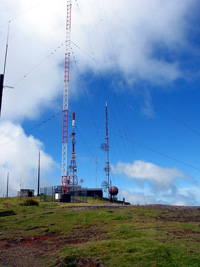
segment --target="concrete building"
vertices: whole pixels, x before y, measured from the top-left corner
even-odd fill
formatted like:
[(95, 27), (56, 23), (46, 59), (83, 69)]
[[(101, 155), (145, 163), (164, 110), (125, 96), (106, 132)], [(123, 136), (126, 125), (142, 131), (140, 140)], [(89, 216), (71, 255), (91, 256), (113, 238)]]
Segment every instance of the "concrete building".
[(18, 196), (21, 197), (34, 197), (34, 190), (32, 189), (22, 189), (18, 192)]

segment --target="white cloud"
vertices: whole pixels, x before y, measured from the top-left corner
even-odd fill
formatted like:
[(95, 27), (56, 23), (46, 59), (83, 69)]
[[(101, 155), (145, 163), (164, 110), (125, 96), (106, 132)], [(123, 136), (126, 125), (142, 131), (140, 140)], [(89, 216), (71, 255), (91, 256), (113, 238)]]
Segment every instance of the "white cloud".
[(187, 176), (182, 172), (175, 167), (170, 169), (171, 168), (164, 168), (151, 163), (139, 160), (137, 160), (132, 163), (128, 163), (118, 162), (116, 166), (112, 166), (111, 169), (113, 174), (117, 175), (124, 174), (129, 178), (137, 179), (145, 181), (146, 180), (147, 181), (158, 188), (166, 190), (168, 189), (167, 187), (173, 188), (174, 180), (177, 178), (186, 178)]
[[(57, 96), (62, 95), (63, 88), (64, 62), (64, 45), (36, 69), (29, 74), (30, 71), (60, 45), (65, 39), (65, 27), (61, 27), (60, 22), (64, 21), (64, 10), (56, 6), (51, 3), (46, 9), (47, 1), (44, 2), (26, 12), (10, 23), (10, 28), (7, 63), (5, 81), (5, 85), (14, 86), (14, 90), (5, 89), (3, 99), (2, 116), (8, 119), (20, 121), (26, 118), (37, 118), (40, 113), (46, 107), (55, 108), (56, 106), (55, 100)], [(5, 0), (2, 4), (7, 12), (3, 17), (5, 22), (7, 17), (7, 21), (15, 15), (19, 14), (37, 2), (35, 1), (28, 2), (17, 0), (14, 6)], [(6, 45), (6, 39), (7, 27), (2, 27), (0, 30)], [(0, 55), (4, 55), (5, 46), (1, 46)], [(3, 12), (4, 11), (0, 11), (0, 17)], [(59, 12), (63, 11), (62, 16)], [(27, 77), (23, 78), (24, 74)], [(61, 111), (62, 105), (59, 109)], [(15, 13), (13, 10), (15, 7)]]
[(135, 205), (140, 204), (140, 205), (151, 204), (163, 204), (170, 205), (187, 206), (191, 206), (200, 205), (199, 194), (200, 193), (195, 190), (191, 190), (191, 188), (186, 189), (193, 192), (190, 192), (190, 194), (182, 192), (182, 190), (178, 190), (176, 194), (152, 194), (147, 190), (142, 190), (140, 193), (138, 190), (134, 190), (134, 188), (131, 193), (129, 190), (124, 189), (120, 189), (119, 192), (121, 199), (125, 198), (125, 201)]
[(200, 205), (199, 188), (200, 190), (199, 186), (195, 185), (197, 186), (184, 187), (178, 188), (178, 191), (176, 197), (172, 203), (172, 205), (178, 205), (189, 206)]
[[(179, 51), (187, 46), (187, 42), (185, 33), (186, 15), (190, 13), (195, 0), (179, 0), (169, 1), (155, 0), (151, 1), (145, 0), (137, 1), (123, 0), (117, 1), (112, 0), (104, 2), (98, 1), (73, 1), (72, 16), (72, 40), (82, 49), (102, 63), (107, 62), (107, 69), (97, 64), (82, 51), (72, 46), (81, 72), (93, 71), (97, 76), (98, 69), (107, 72), (120, 71), (131, 83), (140, 78), (154, 83), (161, 82), (170, 82), (183, 75), (179, 67), (179, 63), (176, 57), (172, 63), (156, 56), (158, 47), (171, 51)], [(66, 1), (60, 0), (59, 4), (54, 1), (44, 1), (11, 22), (6, 77), (5, 81), (7, 85), (13, 85), (59, 45), (65, 41)], [(62, 95), (63, 85), (64, 51), (63, 47), (38, 68), (19, 83), (14, 90), (4, 93), (3, 106), (3, 117), (18, 120), (37, 117), (45, 107), (56, 107), (55, 98)], [(0, 14), (0, 26), (39, 1), (30, 1), (18, 0), (14, 1), (2, 0)], [(1, 44), (6, 44), (6, 37), (7, 27), (0, 27)], [(1, 45), (0, 52), (1, 58), (4, 58), (5, 46)], [(71, 85), (70, 92), (77, 90), (76, 85)], [(77, 2), (81, 13), (81, 17), (77, 6)], [(72, 70), (77, 72), (76, 68), (70, 68)], [(75, 75), (71, 74), (74, 80)]]
[[(181, 1), (177, 0), (172, 2), (157, 0), (151, 1), (145, 0), (139, 1), (116, 1), (112, 0), (105, 3), (107, 14), (107, 19), (106, 21), (105, 10), (102, 3), (98, 9), (95, 1), (92, 5), (92, 12), (89, 5), (85, 1), (79, 4), (85, 24), (85, 28), (82, 24), (82, 20), (78, 16), (74, 26), (77, 31), (72, 31), (72, 37), (79, 42), (78, 34), (82, 28), (82, 33), (85, 29), (89, 32), (90, 45), (86, 37), (81, 39), (85, 41), (80, 42), (90, 54), (94, 51), (95, 55), (99, 58), (103, 51), (106, 58), (110, 65), (114, 70), (119, 69), (125, 76), (131, 80), (137, 80), (137, 78), (149, 80), (153, 82), (168, 81), (172, 81), (182, 75), (178, 65), (178, 61), (170, 62), (166, 60), (155, 57), (156, 53), (155, 47), (160, 47), (170, 51), (181, 49), (186, 46), (185, 31), (185, 15), (187, 14), (195, 1)], [(94, 23), (91, 17), (93, 11), (98, 31), (94, 27)], [(115, 51), (116, 57), (116, 64), (113, 60), (113, 50)], [(81, 24), (77, 24), (80, 19)], [(112, 42), (109, 40), (111, 35)], [(103, 62), (103, 57), (100, 61)], [(109, 51), (111, 55), (110, 58)]]
[(140, 205), (149, 204), (153, 204), (157, 203), (157, 201), (155, 197), (150, 195), (145, 195), (145, 194), (141, 192), (141, 193), (136, 192), (132, 193), (129, 191), (125, 189), (121, 189), (120, 188), (119, 193), (123, 200), (124, 197), (125, 199), (125, 201), (135, 205), (140, 204)]
[(144, 95), (143, 93), (144, 97), (144, 102), (142, 107), (141, 108), (142, 113), (148, 117), (152, 117), (154, 116), (154, 112), (151, 100), (151, 97), (149, 91), (147, 91)]
[[(200, 201), (199, 196), (199, 187), (194, 185), (194, 184), (183, 187), (183, 184), (177, 187), (176, 178), (184, 179), (185, 178), (191, 178), (186, 175), (182, 172), (176, 168), (164, 168), (148, 162), (142, 161), (137, 160), (132, 163), (124, 163), (120, 162), (115, 166), (111, 166), (112, 173), (116, 175), (125, 175), (130, 180), (131, 178), (136, 186), (129, 185), (129, 189), (121, 188), (119, 191), (121, 198), (125, 197), (126, 201), (127, 201), (133, 204), (158, 204), (181, 205), (185, 205), (183, 206), (192, 205), (199, 205)], [(142, 185), (146, 182), (145, 186)]]
[[(7, 173), (9, 172), (10, 179), (9, 184), (9, 188), (15, 190), (19, 190), (20, 186), (20, 178), (25, 187), (37, 188), (37, 181), (38, 159), (38, 153), (40, 149), (41, 153), (41, 176), (43, 181), (45, 180), (47, 185), (48, 181), (47, 175), (53, 170), (58, 167), (57, 165), (49, 155), (44, 152), (44, 148), (43, 144), (32, 136), (25, 135), (23, 130), (20, 125), (13, 124), (13, 123), (4, 121), (0, 123), (0, 141), (1, 139), (0, 148), (0, 184), (1, 182), (0, 191), (0, 195), (6, 192), (6, 185)], [(9, 191), (10, 195), (16, 195), (16, 191)]]

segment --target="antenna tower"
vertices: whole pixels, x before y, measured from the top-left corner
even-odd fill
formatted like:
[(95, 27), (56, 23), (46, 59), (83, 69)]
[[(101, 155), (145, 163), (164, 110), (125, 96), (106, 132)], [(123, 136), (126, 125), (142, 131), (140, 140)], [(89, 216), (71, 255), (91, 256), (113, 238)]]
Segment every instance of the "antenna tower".
[(110, 170), (109, 157), (109, 144), (108, 129), (108, 116), (107, 101), (106, 104), (106, 130), (105, 145), (105, 167), (104, 169), (106, 173), (107, 186), (107, 190), (108, 194), (109, 196), (109, 194), (108, 190), (109, 192), (110, 182), (109, 174)]
[[(67, 8), (66, 29), (66, 41), (65, 60), (64, 79), (64, 83), (63, 104), (63, 119), (62, 140), (62, 183), (63, 191), (65, 194), (67, 186), (68, 185), (70, 184), (68, 173), (67, 170), (67, 153), (68, 133), (68, 108), (69, 88), (69, 76), (70, 56), (71, 36), (71, 16), (72, 0), (67, 0)], [(69, 191), (69, 186), (67, 190)]]
[(8, 28), (7, 37), (7, 41), (5, 54), (4, 67), (3, 74), (0, 74), (0, 116), (1, 116), (2, 100), (3, 94), (3, 90), (5, 87), (10, 88), (14, 89), (13, 88), (15, 87), (5, 86), (4, 83), (5, 76), (6, 66), (7, 58), (8, 48), (9, 32), (10, 21), (9, 20)]
[(97, 156), (96, 154), (95, 164), (96, 178), (96, 189), (97, 187)]
[(71, 160), (70, 164), (68, 178), (69, 176), (68, 182), (69, 180), (69, 184), (73, 186), (78, 185), (77, 169), (76, 162), (75, 144), (76, 143), (75, 140), (75, 113), (73, 113), (72, 122), (73, 131), (71, 137), (72, 141), (72, 145)]

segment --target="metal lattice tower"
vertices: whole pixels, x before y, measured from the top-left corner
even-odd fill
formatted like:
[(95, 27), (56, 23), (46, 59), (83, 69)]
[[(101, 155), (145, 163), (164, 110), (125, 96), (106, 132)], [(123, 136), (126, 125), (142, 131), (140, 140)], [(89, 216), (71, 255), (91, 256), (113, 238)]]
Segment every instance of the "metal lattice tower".
[(67, 170), (67, 153), (68, 133), (68, 108), (69, 88), (69, 76), (70, 56), (71, 36), (71, 16), (72, 0), (67, 0), (67, 9), (66, 30), (66, 41), (65, 60), (64, 81), (63, 105), (63, 119), (62, 140), (62, 183), (63, 191), (65, 194), (67, 186), (68, 185), (70, 184), (68, 173)]
[(107, 101), (106, 103), (106, 129), (105, 144), (105, 169), (104, 169), (106, 173), (107, 188), (107, 192), (108, 196), (109, 194), (110, 181), (109, 175), (110, 171), (109, 156), (109, 144), (108, 129), (108, 116)]
[(69, 170), (69, 175), (68, 173), (69, 179), (69, 184), (73, 186), (79, 185), (78, 184), (77, 170), (76, 161), (75, 144), (76, 143), (75, 140), (75, 113), (73, 113), (72, 122), (73, 131), (71, 137), (72, 141), (72, 145), (71, 160)]

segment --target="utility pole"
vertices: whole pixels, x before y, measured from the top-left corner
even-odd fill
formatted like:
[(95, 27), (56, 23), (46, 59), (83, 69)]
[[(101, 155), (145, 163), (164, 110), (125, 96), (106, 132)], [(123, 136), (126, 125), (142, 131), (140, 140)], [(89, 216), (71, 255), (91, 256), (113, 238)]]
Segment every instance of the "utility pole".
[(7, 192), (6, 196), (8, 199), (8, 194), (9, 180), (9, 173), (8, 171), (7, 178)]
[(0, 74), (0, 117), (1, 115), (1, 110), (2, 104), (3, 90), (4, 79), (4, 75), (2, 74)]
[(7, 57), (8, 47), (9, 31), (10, 21), (8, 25), (7, 40), (5, 55), (4, 66), (3, 74), (0, 74), (0, 117), (1, 115), (2, 101), (3, 95), (3, 91), (4, 87), (12, 88), (12, 89), (15, 87), (5, 86), (4, 85), (5, 72), (6, 68)]
[(39, 155), (38, 168), (38, 187), (37, 196), (40, 196), (40, 189), (39, 191), (40, 187), (40, 152), (39, 150)]

